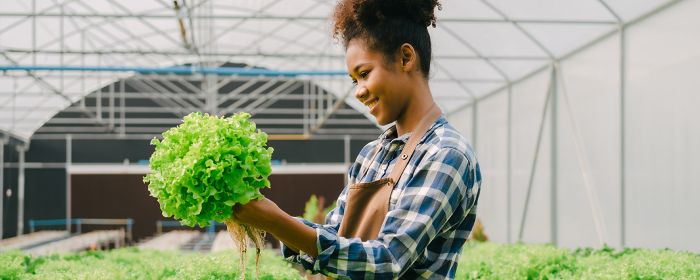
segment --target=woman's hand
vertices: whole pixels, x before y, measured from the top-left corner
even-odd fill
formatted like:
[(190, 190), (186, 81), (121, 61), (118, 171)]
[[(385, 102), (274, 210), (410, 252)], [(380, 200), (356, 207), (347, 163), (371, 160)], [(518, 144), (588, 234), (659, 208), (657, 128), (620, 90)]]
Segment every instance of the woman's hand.
[(278, 207), (275, 203), (264, 197), (262, 200), (253, 200), (244, 205), (235, 205), (232, 210), (233, 212), (233, 218), (236, 222), (252, 226), (272, 234), (295, 251), (301, 250), (314, 257), (318, 256), (316, 243), (317, 243), (316, 231), (312, 228), (296, 220)]
[(252, 200), (248, 203), (244, 205), (240, 205), (238, 204), (233, 206), (233, 219), (240, 223), (245, 224), (270, 232), (276, 224), (275, 221), (278, 221), (281, 215), (285, 214), (276, 204), (267, 198), (263, 198), (262, 200)]

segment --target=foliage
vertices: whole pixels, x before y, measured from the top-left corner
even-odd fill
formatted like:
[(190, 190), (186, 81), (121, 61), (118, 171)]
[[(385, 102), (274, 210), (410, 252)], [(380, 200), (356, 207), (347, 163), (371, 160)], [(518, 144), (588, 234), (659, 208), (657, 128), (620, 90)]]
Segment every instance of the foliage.
[[(39, 257), (31, 257), (18, 252), (0, 253), (0, 279), (236, 279), (240, 277), (241, 271), (233, 265), (235, 257), (229, 252), (203, 253), (172, 251), (167, 252), (153, 251), (142, 251), (132, 248), (109, 251), (87, 252)], [(261, 261), (265, 269), (261, 271), (259, 279), (304, 279), (299, 272), (272, 251), (263, 250)], [(250, 269), (245, 272), (250, 276), (256, 273)], [(247, 260), (251, 263), (255, 260), (251, 257)]]
[(311, 195), (310, 199), (306, 202), (304, 210), (303, 219), (319, 224), (323, 224), (326, 216), (331, 210), (335, 208), (335, 202), (329, 206), (325, 208), (325, 199), (323, 196), (317, 197), (315, 195)]
[(256, 128), (248, 113), (239, 113), (227, 118), (198, 113), (192, 113), (184, 117), (183, 123), (163, 133), (163, 140), (153, 139), (150, 144), (155, 145), (155, 151), (150, 159), (151, 173), (144, 178), (144, 182), (148, 183), (150, 194), (158, 200), (164, 217), (173, 216), (184, 224), (190, 226), (198, 225), (204, 227), (212, 220), (222, 222), (232, 217), (231, 207), (236, 203), (245, 204), (251, 200), (263, 198), (258, 189), (269, 187), (268, 177), (271, 172), (270, 160), (273, 148), (266, 148), (267, 135)]
[(463, 249), (455, 279), (700, 279), (700, 256), (690, 253), (665, 250), (631, 249), (616, 250), (608, 247), (597, 249), (584, 248), (573, 251), (548, 245), (531, 245), (521, 244), (507, 245), (488, 243), (468, 243)]

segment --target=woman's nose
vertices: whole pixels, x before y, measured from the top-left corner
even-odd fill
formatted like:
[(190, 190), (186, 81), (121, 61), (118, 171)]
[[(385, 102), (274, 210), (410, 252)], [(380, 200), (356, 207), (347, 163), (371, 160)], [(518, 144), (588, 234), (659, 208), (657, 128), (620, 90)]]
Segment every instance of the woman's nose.
[(358, 86), (355, 93), (355, 97), (359, 100), (361, 100), (361, 101), (367, 98), (368, 93), (369, 93), (366, 87), (362, 86)]

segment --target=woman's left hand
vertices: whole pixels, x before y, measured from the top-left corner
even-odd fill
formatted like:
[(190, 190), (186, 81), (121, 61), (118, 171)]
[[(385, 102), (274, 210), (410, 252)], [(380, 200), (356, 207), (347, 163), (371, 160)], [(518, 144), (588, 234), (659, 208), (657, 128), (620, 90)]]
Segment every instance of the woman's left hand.
[(263, 198), (262, 200), (253, 200), (244, 205), (237, 204), (233, 206), (233, 217), (237, 222), (245, 224), (267, 231), (271, 231), (271, 230), (282, 211), (276, 204), (267, 198)]

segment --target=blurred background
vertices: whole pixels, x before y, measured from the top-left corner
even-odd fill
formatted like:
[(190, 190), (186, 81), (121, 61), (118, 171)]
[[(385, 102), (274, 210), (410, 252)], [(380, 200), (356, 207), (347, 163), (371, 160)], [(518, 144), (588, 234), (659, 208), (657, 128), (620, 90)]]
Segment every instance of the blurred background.
[[(346, 171), (363, 146), (383, 131), (354, 95), (354, 88), (346, 72), (343, 48), (331, 38), (329, 15), (336, 1), (310, 0), (285, 1), (151, 0), (6, 0), (0, 2), (0, 177), (2, 185), (1, 226), (3, 247), (37, 252), (74, 251), (130, 245), (214, 251), (222, 224), (202, 229), (186, 228), (162, 216), (156, 200), (149, 195), (142, 178), (148, 171), (148, 160), (153, 150), (149, 140), (177, 124), (191, 111), (227, 116), (240, 111), (250, 112), (259, 128), (270, 135), (269, 146), (274, 147), (272, 187), (263, 193), (293, 215), (314, 217), (335, 200), (346, 182)], [(636, 247), (700, 252), (700, 109), (700, 0), (530, 0), (443, 0), (436, 28), (429, 28), (433, 43), (431, 92), (452, 125), (458, 128), (474, 145), (484, 175), (478, 215), (488, 240), (500, 243), (548, 243), (567, 248), (610, 246), (616, 248)]]

